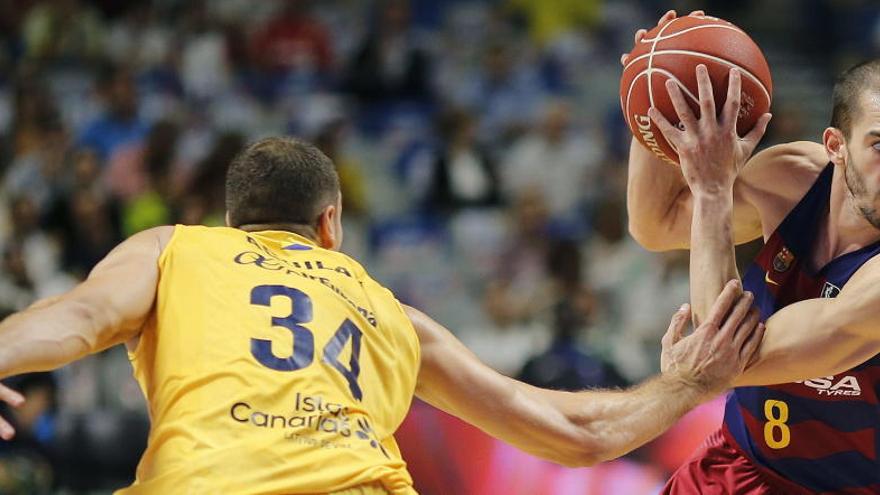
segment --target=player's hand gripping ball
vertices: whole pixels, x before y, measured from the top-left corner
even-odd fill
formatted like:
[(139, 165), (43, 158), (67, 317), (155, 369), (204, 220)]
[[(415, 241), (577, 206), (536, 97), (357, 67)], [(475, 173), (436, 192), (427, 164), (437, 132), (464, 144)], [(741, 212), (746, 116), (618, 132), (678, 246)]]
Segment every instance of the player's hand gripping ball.
[(695, 115), (699, 117), (696, 65), (706, 64), (712, 84), (716, 108), (720, 113), (726, 99), (730, 68), (740, 69), (742, 82), (741, 105), (737, 122), (737, 132), (742, 137), (752, 129), (759, 117), (769, 110), (772, 92), (772, 82), (768, 65), (760, 49), (748, 34), (729, 22), (697, 12), (677, 19), (671, 10), (660, 21), (657, 27), (647, 32), (641, 30), (636, 33), (635, 48), (621, 59), (624, 66), (620, 87), (620, 101), (628, 127), (639, 142), (666, 162), (677, 165), (679, 161), (676, 151), (665, 139), (648, 116), (648, 109), (655, 106), (673, 125), (681, 125), (664, 85), (668, 78), (678, 83)]

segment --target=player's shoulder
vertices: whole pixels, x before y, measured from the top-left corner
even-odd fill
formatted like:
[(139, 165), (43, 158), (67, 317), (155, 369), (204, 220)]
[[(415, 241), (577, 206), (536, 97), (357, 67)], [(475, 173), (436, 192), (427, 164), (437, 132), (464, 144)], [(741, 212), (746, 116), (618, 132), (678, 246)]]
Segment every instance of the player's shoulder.
[(797, 141), (775, 145), (767, 148), (754, 155), (747, 163), (740, 176), (745, 180), (750, 181), (762, 180), (775, 176), (786, 176), (790, 178), (793, 174), (814, 179), (822, 171), (829, 161), (825, 148), (821, 143), (809, 141)]
[(797, 141), (772, 146), (756, 154), (749, 160), (740, 174), (738, 182), (741, 191), (747, 198), (751, 197), (756, 202), (761, 202), (761, 198), (774, 197), (791, 201), (798, 201), (810, 187), (829, 162), (828, 156), (822, 144), (808, 141)]
[(119, 246), (121, 248), (127, 248), (144, 247), (155, 248), (159, 253), (166, 247), (174, 236), (176, 226), (169, 225), (154, 227), (140, 231), (132, 235)]

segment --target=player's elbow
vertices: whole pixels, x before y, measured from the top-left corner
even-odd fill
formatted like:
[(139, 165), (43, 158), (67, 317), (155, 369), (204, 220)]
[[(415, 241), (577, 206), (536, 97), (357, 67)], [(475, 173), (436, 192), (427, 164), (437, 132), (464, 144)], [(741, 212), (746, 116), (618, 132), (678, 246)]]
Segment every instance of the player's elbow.
[(96, 352), (119, 340), (116, 335), (125, 324), (118, 312), (99, 303), (85, 298), (73, 297), (63, 302), (63, 313), (67, 322), (67, 331), (59, 335), (60, 339), (58, 343), (63, 348), (64, 355), (75, 356), (82, 356)]
[(568, 468), (590, 467), (615, 458), (621, 455), (610, 448), (611, 442), (603, 441), (603, 436), (592, 428), (577, 427), (576, 432), (566, 439), (565, 445), (557, 445), (553, 452), (553, 461)]
[(571, 444), (564, 447), (556, 446), (551, 451), (543, 452), (531, 452), (534, 454), (556, 464), (569, 468), (591, 467), (606, 460), (600, 451), (591, 447), (586, 447), (582, 445)]
[(565, 466), (571, 468), (593, 467), (607, 460), (608, 460), (599, 453), (592, 451), (585, 451), (580, 453), (577, 457), (572, 458), (569, 462), (562, 464)]
[(603, 462), (610, 460), (616, 457), (613, 453), (591, 442), (579, 444), (560, 456), (557, 462), (562, 465), (569, 468), (573, 468), (592, 467)]
[(67, 354), (86, 355), (97, 347), (99, 329), (109, 325), (109, 315), (98, 307), (85, 301), (71, 300), (65, 303), (70, 332), (64, 334), (60, 345), (67, 347)]

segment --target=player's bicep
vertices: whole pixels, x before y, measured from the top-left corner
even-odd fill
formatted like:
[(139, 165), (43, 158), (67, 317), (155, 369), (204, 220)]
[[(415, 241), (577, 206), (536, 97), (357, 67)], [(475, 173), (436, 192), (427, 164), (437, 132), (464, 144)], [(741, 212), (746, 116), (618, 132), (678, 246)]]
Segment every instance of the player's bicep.
[(875, 257), (856, 271), (827, 309), (826, 321), (836, 324), (840, 329), (848, 334), (865, 339), (865, 345), (874, 349), (874, 353), (880, 352), (880, 292), (880, 257)]

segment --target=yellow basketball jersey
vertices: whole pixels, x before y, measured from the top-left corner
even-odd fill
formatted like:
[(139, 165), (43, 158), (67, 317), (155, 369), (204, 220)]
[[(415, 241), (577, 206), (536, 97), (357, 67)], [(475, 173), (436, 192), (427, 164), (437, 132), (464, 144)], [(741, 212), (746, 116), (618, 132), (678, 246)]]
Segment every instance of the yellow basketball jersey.
[(135, 483), (121, 494), (270, 494), (327, 493), (362, 486), (380, 486), (392, 493), (414, 493), (412, 482), (392, 435), (408, 411), (413, 396), (419, 364), (419, 343), (412, 326), (393, 294), (370, 278), (360, 264), (342, 254), (317, 247), (313, 242), (289, 232), (271, 231), (252, 233), (230, 228), (178, 226), (160, 258), (160, 277), (155, 311), (131, 357), (135, 375), (148, 400), (152, 425), (146, 451), (139, 465)]

